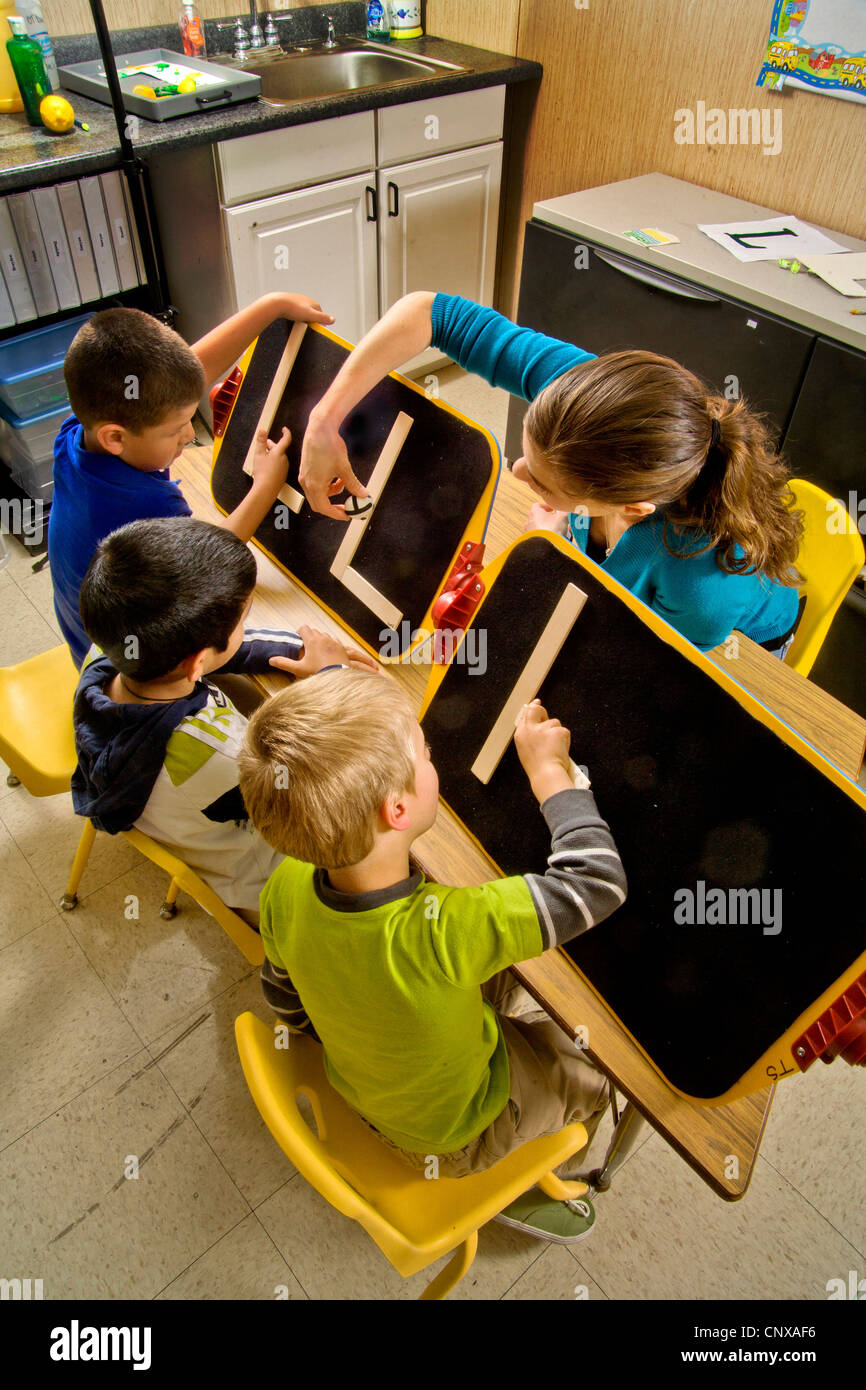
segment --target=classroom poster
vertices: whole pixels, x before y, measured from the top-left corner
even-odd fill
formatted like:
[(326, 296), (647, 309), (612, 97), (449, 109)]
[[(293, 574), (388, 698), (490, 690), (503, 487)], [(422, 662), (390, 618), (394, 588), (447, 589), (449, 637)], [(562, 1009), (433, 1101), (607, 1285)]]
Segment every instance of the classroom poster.
[(851, 101), (866, 102), (866, 0), (774, 0), (769, 39), (756, 85), (782, 91), (787, 86), (814, 91)]

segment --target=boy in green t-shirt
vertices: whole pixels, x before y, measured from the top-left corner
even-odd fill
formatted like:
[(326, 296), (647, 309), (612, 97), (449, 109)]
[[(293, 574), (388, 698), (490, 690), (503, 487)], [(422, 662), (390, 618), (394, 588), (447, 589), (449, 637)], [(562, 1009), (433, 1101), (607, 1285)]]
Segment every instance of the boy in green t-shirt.
[[(582, 773), (575, 784), (568, 756), (570, 734), (535, 701), (522, 711), (515, 734), (516, 749), (552, 835), (547, 872), (500, 879), (478, 887), (456, 888), (430, 883), (410, 867), (410, 847), (437, 818), (438, 779), (408, 697), (393, 679), (360, 671), (321, 673), (286, 690), (253, 713), (239, 761), (241, 792), (252, 822), (268, 844), (288, 857), (270, 877), (260, 897), (264, 996), (289, 1027), (320, 1038), (329, 1081), (351, 1106), (414, 1166), (425, 1167), (435, 1155), (439, 1174), (457, 1178), (489, 1167), (524, 1142), (582, 1120), (590, 1139), (608, 1103), (608, 1084), (572, 1041), (520, 990), (507, 968), (589, 929), (622, 905), (627, 883), (615, 845)], [(565, 1242), (582, 1238), (595, 1221), (589, 1202), (556, 1202), (535, 1189), (503, 1212), (503, 1218), (536, 1235)], [(522, 996), (523, 1016), (507, 1017)]]

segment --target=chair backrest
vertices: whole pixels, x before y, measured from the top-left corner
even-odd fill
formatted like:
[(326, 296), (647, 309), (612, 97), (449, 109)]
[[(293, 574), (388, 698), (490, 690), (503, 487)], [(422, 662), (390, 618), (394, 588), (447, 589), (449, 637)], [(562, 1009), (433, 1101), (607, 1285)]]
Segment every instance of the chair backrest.
[(864, 562), (864, 545), (855, 522), (842, 504), (814, 484), (802, 479), (792, 479), (790, 485), (795, 498), (795, 508), (804, 512), (804, 533), (797, 564), (805, 580), (801, 590), (806, 596), (805, 610), (785, 661), (803, 675), (808, 675), (826, 636), (835, 614)]
[[(274, 1030), (249, 1011), (235, 1019), (236, 1040), (244, 1074), (254, 1102), (273, 1137), (304, 1178), (338, 1211), (359, 1223), (389, 1258), (408, 1248), (406, 1240), (338, 1171), (325, 1144), (353, 1147), (341, 1131), (362, 1124), (326, 1081), (320, 1044), (294, 1033), (286, 1050), (276, 1048)], [(313, 1109), (319, 1138), (312, 1131), (298, 1107), (297, 1096), (302, 1093), (308, 1097)], [(370, 1134), (372, 1149), (379, 1142)], [(382, 1147), (382, 1158), (387, 1161), (387, 1150)]]
[(25, 788), (34, 796), (51, 796), (67, 791), (76, 762), (72, 717), (72, 707), (78, 676), (68, 646), (64, 643), (16, 665), (0, 668), (0, 754)]

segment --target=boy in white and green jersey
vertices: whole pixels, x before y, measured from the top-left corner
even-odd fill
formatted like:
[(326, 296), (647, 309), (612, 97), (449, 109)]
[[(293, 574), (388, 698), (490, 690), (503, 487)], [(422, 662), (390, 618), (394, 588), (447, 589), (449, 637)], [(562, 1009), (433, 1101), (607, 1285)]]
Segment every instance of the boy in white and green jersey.
[[(281, 694), (252, 714), (240, 760), (240, 786), (253, 823), (272, 847), (286, 856), (261, 894), (261, 931), (267, 957), (261, 974), (266, 999), (289, 1027), (320, 1039), (329, 1082), (383, 1138), (419, 1168), (435, 1155), (442, 1176), (463, 1176), (490, 1166), (522, 1143), (581, 1120), (590, 1137), (608, 1103), (608, 1084), (562, 1031), (519, 990), (508, 968), (592, 927), (623, 904), (627, 885), (616, 846), (582, 774), (576, 787), (568, 758), (569, 733), (535, 701), (523, 711), (515, 736), (518, 752), (552, 836), (547, 872), (502, 879), (469, 889), (429, 883), (409, 865), (410, 844), (434, 823), (438, 805), (438, 779), (407, 697), (397, 683), (354, 672), (327, 673)], [(544, 1229), (548, 1238), (575, 1239), (592, 1224), (583, 1212), (575, 1235)], [(521, 995), (534, 1011), (509, 1019)]]
[(247, 721), (225, 693), (205, 677), (214, 673), (250, 674), (279, 668), (300, 677), (334, 665), (375, 666), (363, 653), (348, 650), (324, 634), (303, 626), (298, 633), (243, 629), (256, 579), (256, 563), (248, 547), (227, 529), (180, 516), (137, 521), (109, 535), (98, 548), (82, 586), (80, 604), (84, 627), (95, 645), (85, 662), (73, 708), (78, 763), (71, 782), (75, 809), (109, 834), (136, 827), (174, 851), (233, 908), (257, 919), (259, 890), (283, 857), (262, 840), (249, 821), (238, 786), (237, 760)]

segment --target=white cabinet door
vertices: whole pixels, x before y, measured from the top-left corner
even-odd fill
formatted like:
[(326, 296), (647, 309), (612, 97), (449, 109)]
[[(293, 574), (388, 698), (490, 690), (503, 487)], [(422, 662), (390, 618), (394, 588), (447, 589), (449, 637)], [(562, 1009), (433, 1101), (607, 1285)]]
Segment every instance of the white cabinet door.
[(335, 316), (334, 331), (356, 343), (378, 318), (376, 236), (373, 172), (304, 190), (223, 209), (226, 241), (238, 308), (244, 307), (261, 295), (276, 290), (309, 295)]
[[(433, 290), (463, 296), (489, 306), (493, 297), (503, 143), (497, 143), (378, 170), (379, 231), (380, 315), (398, 299), (414, 290)], [(402, 371), (415, 371), (435, 360), (441, 360), (441, 354), (432, 348), (402, 366)]]

